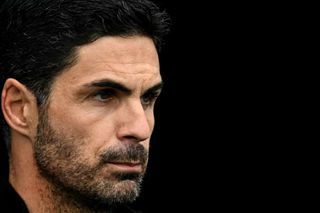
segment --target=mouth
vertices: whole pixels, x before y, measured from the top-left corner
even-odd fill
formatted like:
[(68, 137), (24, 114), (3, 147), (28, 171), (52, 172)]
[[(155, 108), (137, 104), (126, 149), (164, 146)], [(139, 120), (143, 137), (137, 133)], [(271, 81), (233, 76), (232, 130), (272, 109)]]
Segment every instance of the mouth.
[(138, 173), (142, 172), (142, 164), (139, 162), (108, 162), (108, 164), (114, 168), (116, 170), (118, 170), (124, 172), (134, 172)]

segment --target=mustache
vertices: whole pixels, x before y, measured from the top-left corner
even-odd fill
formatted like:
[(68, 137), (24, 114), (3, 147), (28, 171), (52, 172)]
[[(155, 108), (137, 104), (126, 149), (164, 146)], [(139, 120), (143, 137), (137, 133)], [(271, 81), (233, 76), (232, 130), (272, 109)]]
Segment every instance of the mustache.
[(141, 144), (131, 144), (121, 147), (119, 147), (109, 148), (103, 152), (100, 156), (102, 165), (103, 164), (105, 164), (109, 162), (138, 162), (144, 165), (147, 161), (149, 153)]

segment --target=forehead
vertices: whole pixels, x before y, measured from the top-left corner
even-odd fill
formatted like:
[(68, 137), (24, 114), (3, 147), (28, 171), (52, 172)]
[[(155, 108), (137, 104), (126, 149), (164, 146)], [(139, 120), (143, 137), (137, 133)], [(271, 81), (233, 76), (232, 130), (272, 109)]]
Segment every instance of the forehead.
[(70, 68), (57, 77), (55, 83), (59, 86), (66, 84), (71, 87), (103, 79), (111, 79), (127, 85), (129, 87), (137, 87), (135, 86), (145, 87), (161, 81), (158, 56), (154, 43), (151, 39), (143, 36), (121, 37), (103, 37), (90, 44), (78, 48), (77, 56), (77, 60), (74, 66)]

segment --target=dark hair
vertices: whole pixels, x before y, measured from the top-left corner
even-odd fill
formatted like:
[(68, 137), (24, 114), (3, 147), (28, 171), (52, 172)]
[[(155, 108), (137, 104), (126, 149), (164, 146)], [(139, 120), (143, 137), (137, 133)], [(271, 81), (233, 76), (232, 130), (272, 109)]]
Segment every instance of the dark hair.
[[(36, 96), (38, 106), (42, 106), (45, 102), (50, 93), (51, 84), (56, 76), (75, 62), (76, 58), (76, 50), (79, 46), (90, 43), (103, 36), (125, 36), (142, 35), (152, 38), (159, 52), (164, 35), (168, 33), (168, 25), (169, 19), (166, 13), (162, 11), (153, 3), (147, 0), (26, 0), (6, 0), (2, 5), (0, 11), (0, 89), (2, 90), (4, 83), (7, 78), (12, 78), (16, 79), (25, 85)], [(1, 129), (7, 129), (3, 132), (8, 136), (8, 127), (1, 112)]]

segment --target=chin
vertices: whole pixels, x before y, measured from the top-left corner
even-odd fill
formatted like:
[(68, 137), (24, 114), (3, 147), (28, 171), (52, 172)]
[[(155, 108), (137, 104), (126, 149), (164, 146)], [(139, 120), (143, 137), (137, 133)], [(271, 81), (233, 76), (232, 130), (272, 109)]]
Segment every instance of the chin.
[(128, 201), (126, 202), (131, 202), (135, 200), (138, 196), (140, 192), (140, 184), (135, 181), (131, 180), (125, 180), (118, 183), (114, 186), (114, 190), (115, 200), (117, 197), (121, 200)]
[(130, 203), (136, 200), (139, 195), (140, 191), (140, 183), (133, 180), (122, 180), (113, 183), (111, 187), (109, 181), (108, 185), (110, 186), (104, 188), (100, 188), (100, 194), (98, 191), (97, 196), (90, 197), (94, 199), (96, 198), (98, 202), (98, 203), (103, 204), (103, 203), (109, 205), (117, 205), (121, 204)]

